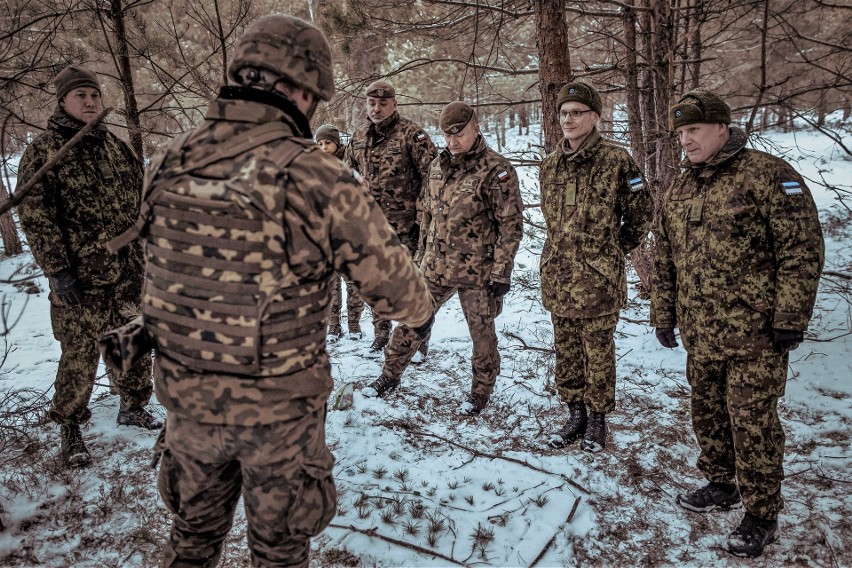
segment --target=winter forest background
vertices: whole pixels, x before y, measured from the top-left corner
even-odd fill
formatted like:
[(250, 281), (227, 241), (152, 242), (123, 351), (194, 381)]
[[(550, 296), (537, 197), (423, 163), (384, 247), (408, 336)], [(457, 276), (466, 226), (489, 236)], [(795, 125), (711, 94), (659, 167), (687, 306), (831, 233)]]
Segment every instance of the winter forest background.
[[(19, 155), (54, 110), (52, 77), (67, 64), (82, 64), (100, 72), (106, 105), (116, 107), (106, 122), (147, 159), (172, 136), (196, 125), (224, 78), (233, 44), (254, 18), (274, 11), (295, 14), (322, 27), (333, 45), (338, 95), (318, 112), (313, 126), (331, 121), (346, 134), (364, 119), (363, 87), (381, 76), (396, 85), (401, 114), (422, 123), (440, 147), (436, 118), (444, 104), (460, 98), (476, 106), (488, 143), (511, 158), (518, 168), (525, 204), (525, 233), (505, 311), (497, 322), (503, 366), (492, 403), (479, 420), (459, 417), (455, 411), (469, 382), (469, 339), (456, 302), (439, 313), (430, 360), (406, 372), (401, 390), (387, 401), (370, 401), (356, 394), (353, 409), (329, 412), (329, 442), (337, 458), (338, 517), (316, 542), (312, 565), (747, 565), (851, 566), (852, 349), (852, 127), (852, 5), (842, 0), (606, 0), (602, 1), (438, 0), (5, 0), (0, 13), (0, 204), (14, 191)], [(668, 132), (667, 108), (685, 91), (701, 86), (725, 96), (753, 146), (785, 157), (803, 173), (817, 200), (827, 242), (827, 264), (807, 342), (794, 354), (781, 411), (787, 434), (785, 498), (780, 540), (762, 559), (743, 563), (721, 553), (718, 541), (736, 525), (737, 514), (690, 515), (674, 506), (674, 494), (698, 483), (682, 351), (662, 351), (648, 326), (648, 270), (653, 240), (631, 255), (629, 304), (618, 329), (618, 403), (606, 452), (596, 457), (546, 448), (545, 440), (565, 415), (552, 388), (551, 324), (539, 301), (538, 264), (543, 225), (538, 208), (537, 162), (560, 140), (554, 100), (560, 86), (572, 78), (593, 82), (605, 99), (601, 130), (631, 150), (657, 196), (676, 172), (680, 152)], [(154, 566), (170, 523), (147, 464), (154, 434), (113, 427), (117, 401), (102, 376), (92, 399), (94, 418), (84, 433), (95, 464), (83, 471), (64, 472), (56, 460), (57, 431), (44, 417), (59, 351), (50, 331), (46, 284), (9, 212), (0, 217), (0, 326), (0, 566)], [(381, 360), (367, 356), (367, 345), (344, 340), (331, 348), (336, 383), (364, 384), (378, 376)], [(243, 517), (239, 514), (221, 564), (247, 567)]]

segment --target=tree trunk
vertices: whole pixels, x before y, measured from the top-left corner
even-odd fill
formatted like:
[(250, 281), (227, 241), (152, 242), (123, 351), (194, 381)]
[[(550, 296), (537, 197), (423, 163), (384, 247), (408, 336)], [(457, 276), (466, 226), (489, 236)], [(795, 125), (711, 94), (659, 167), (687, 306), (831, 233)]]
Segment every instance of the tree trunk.
[(695, 0), (691, 17), (691, 54), (692, 64), (691, 62), (689, 90), (695, 89), (700, 86), (701, 70), (701, 58), (703, 54), (702, 47), (702, 36), (701, 34), (704, 17), (704, 0)]
[(124, 92), (125, 112), (125, 117), (129, 133), (130, 145), (140, 159), (144, 159), (140, 117), (135, 92), (132, 67), (129, 55), (129, 47), (124, 19), (124, 8), (121, 0), (110, 0), (111, 8), (110, 14), (112, 19), (117, 53), (117, 63), (120, 81)]
[(558, 111), (556, 103), (558, 92), (562, 85), (573, 80), (570, 61), (568, 38), (568, 28), (565, 18), (565, 0), (552, 0), (545, 2), (533, 2), (535, 13), (536, 40), (539, 59), (539, 85), (542, 101), (542, 124), (545, 153), (552, 152), (563, 138), (558, 122)]
[(654, 190), (660, 194), (668, 186), (675, 173), (675, 149), (668, 133), (668, 111), (672, 98), (674, 38), (672, 12), (667, 0), (650, 0), (653, 8), (652, 33), (653, 69), (654, 103), (657, 129), (655, 133), (657, 165)]
[[(625, 72), (626, 93), (628, 128), (631, 150), (634, 158), (645, 172), (647, 154), (644, 144), (643, 137), (640, 94), (638, 81), (639, 73), (637, 51), (636, 12), (627, 7), (623, 13), (623, 26), (625, 34), (625, 45), (626, 49)], [(627, 0), (626, 4), (633, 7), (633, 0)]]
[[(0, 216), (0, 239), (2, 239), (5, 256), (12, 256), (20, 254), (23, 252), (22, 244), (19, 237), (14, 221), (11, 210)], [(0, 205), (5, 204), (9, 199), (9, 195), (5, 183), (0, 180)]]

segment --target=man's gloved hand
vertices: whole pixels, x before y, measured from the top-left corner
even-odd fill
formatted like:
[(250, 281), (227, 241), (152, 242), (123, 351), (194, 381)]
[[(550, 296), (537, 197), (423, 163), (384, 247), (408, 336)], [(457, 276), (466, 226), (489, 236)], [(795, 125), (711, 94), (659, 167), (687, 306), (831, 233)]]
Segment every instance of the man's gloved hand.
[(804, 339), (804, 331), (795, 330), (773, 329), (772, 332), (773, 340), (773, 344), (775, 351), (783, 355), (798, 348), (800, 344)]
[(655, 334), (659, 342), (663, 347), (670, 348), (675, 348), (679, 345), (676, 339), (674, 328), (655, 328)]
[(429, 334), (434, 323), (435, 319), (435, 312), (433, 311), (428, 321), (420, 326), (411, 329), (416, 334), (418, 339), (421, 341), (426, 338)]
[(511, 288), (511, 283), (492, 282), (488, 282), (488, 288), (489, 292), (492, 296), (499, 297), (503, 297), (509, 292)]
[(63, 304), (70, 305), (77, 305), (81, 304), (83, 300), (82, 289), (75, 275), (69, 270), (62, 270), (49, 278), (50, 286), (55, 295)]

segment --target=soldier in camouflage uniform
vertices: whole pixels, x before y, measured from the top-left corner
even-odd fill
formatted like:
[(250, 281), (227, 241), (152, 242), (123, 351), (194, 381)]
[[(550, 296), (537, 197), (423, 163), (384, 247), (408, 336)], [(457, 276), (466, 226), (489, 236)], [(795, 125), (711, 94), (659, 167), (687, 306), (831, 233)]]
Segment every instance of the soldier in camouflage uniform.
[(730, 108), (717, 94), (697, 89), (684, 95), (670, 110), (671, 123), (686, 153), (682, 172), (666, 192), (655, 233), (656, 244), (651, 320), (662, 346), (676, 348), (675, 328), (679, 328), (688, 355), (686, 375), (690, 385), (693, 426), (701, 452), (697, 465), (710, 483), (705, 487), (677, 497), (678, 503), (689, 510), (703, 512), (745, 505), (746, 513), (738, 527), (727, 540), (728, 551), (739, 556), (759, 556), (767, 544), (777, 539), (777, 517), (783, 506), (782, 494), (784, 435), (775, 406), (785, 390), (789, 353), (802, 341), (811, 316), (824, 257), (822, 233), (814, 201), (802, 177), (786, 161), (746, 147), (747, 136), (740, 128), (730, 127)]
[[(509, 291), (512, 267), (522, 235), (522, 204), (517, 175), (508, 160), (487, 146), (480, 132), (475, 112), (468, 104), (458, 101), (446, 106), (439, 118), (447, 146), (432, 163), (428, 173), (429, 184), (421, 203), (419, 217), (421, 232), (417, 256), (437, 307), (443, 306), (457, 291), (473, 342), (473, 384), (468, 399), (461, 410), (464, 414), (478, 415), (487, 405), (500, 368), (495, 322), (502, 309), (503, 296)], [(365, 396), (383, 396), (400, 384), (400, 378), (419, 346), (419, 336), (404, 324), (395, 329), (388, 347), (381, 376), (364, 391)]]
[(200, 127), (181, 137), (149, 166), (145, 197), (136, 231), (146, 237), (147, 270), (143, 306), (145, 329), (156, 339), (158, 354), (155, 370), (157, 396), (168, 411), (165, 433), (157, 447), (161, 452), (159, 492), (173, 516), (172, 530), (164, 549), (163, 566), (215, 566), (239, 499), (243, 496), (252, 566), (308, 566), (310, 538), (324, 529), (336, 513), (336, 492), (332, 475), (333, 457), (325, 444), (325, 412), (333, 384), (326, 346), (329, 288), (337, 272), (347, 278), (379, 315), (426, 331), (434, 312), (426, 283), (373, 199), (342, 162), (323, 152), (312, 142), (309, 121), (320, 100), (329, 100), (334, 92), (330, 46), (320, 30), (299, 18), (274, 14), (255, 21), (238, 43), (228, 72), (232, 85), (222, 87)]
[(592, 453), (604, 449), (606, 437), (605, 415), (615, 407), (616, 368), (614, 334), (620, 311), (626, 301), (625, 255), (638, 246), (649, 230), (652, 218), (652, 200), (639, 167), (624, 149), (602, 138), (596, 127), (602, 108), (602, 101), (596, 90), (586, 83), (574, 82), (563, 86), (556, 100), (564, 138), (559, 147), (543, 161), (540, 172), (541, 204), (547, 228), (540, 264), (543, 305), (551, 312), (556, 356), (555, 381), (560, 398), (568, 405), (569, 417), (562, 429), (550, 438), (550, 446), (561, 448), (582, 437), (581, 448)]
[[(348, 281), (346, 285), (347, 297), (347, 325), (350, 339), (360, 339), (362, 335), (360, 323), (364, 303), (357, 295), (356, 289)], [(341, 143), (340, 132), (336, 127), (330, 124), (324, 124), (317, 128), (314, 138), (322, 150), (333, 155), (338, 159), (343, 160), (345, 148)], [(342, 306), (342, 281), (339, 277), (331, 288), (330, 314), (327, 338), (329, 342), (335, 341), (343, 334), (340, 322), (340, 313)]]
[[(437, 150), (429, 137), (419, 125), (398, 114), (394, 87), (384, 81), (377, 81), (367, 86), (366, 93), (368, 122), (355, 130), (347, 147), (344, 159), (349, 166), (357, 170), (366, 181), (370, 191), (382, 209), (401, 241), (415, 254), (421, 228), (418, 224), (416, 205), (425, 187), (430, 164), (437, 154)], [(373, 313), (375, 336), (371, 348), (377, 352), (385, 347), (390, 337), (391, 322)]]
[[(103, 332), (125, 323), (138, 314), (143, 274), (141, 247), (135, 243), (113, 254), (105, 249), (105, 242), (132, 225), (140, 205), (143, 171), (141, 162), (128, 145), (108, 131), (104, 125), (98, 125), (35, 185), (30, 195), (18, 208), (19, 218), (34, 258), (50, 281), (51, 327), (62, 348), (49, 417), (61, 427), (61, 456), (65, 464), (74, 467), (88, 464), (91, 460), (79, 428), (92, 417), (88, 405), (96, 377), (99, 358), (98, 339)], [(18, 181), (21, 186), (86, 124), (95, 118), (103, 109), (97, 75), (89, 70), (74, 66), (63, 69), (54, 79), (58, 103), (46, 130), (27, 148), (20, 162)], [(152, 393), (150, 358), (145, 358), (127, 373), (110, 377), (121, 398), (118, 423), (156, 429), (162, 424), (145, 409)]]

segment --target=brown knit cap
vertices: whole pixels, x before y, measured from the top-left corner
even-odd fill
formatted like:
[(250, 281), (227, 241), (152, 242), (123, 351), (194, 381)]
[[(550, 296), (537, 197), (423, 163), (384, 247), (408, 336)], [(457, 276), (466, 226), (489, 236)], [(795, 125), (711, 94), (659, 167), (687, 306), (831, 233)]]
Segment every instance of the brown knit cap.
[(320, 142), (322, 140), (328, 140), (334, 142), (339, 148), (340, 144), (340, 133), (337, 127), (331, 124), (324, 124), (317, 128), (315, 135), (316, 142)]
[(675, 105), (670, 108), (669, 114), (671, 129), (675, 130), (682, 126), (699, 123), (713, 123), (730, 124), (731, 120), (730, 107), (715, 93), (702, 89), (695, 89), (684, 94)]
[(378, 80), (368, 85), (366, 92), (366, 96), (371, 97), (389, 99), (395, 98), (395, 88), (389, 83), (382, 80)]
[(583, 82), (569, 82), (561, 88), (557, 97), (557, 103), (556, 107), (558, 111), (565, 102), (576, 101), (585, 104), (593, 110), (600, 116), (602, 113), (602, 101), (598, 92), (591, 86)]
[(439, 120), (440, 127), (445, 134), (458, 134), (472, 119), (476, 120), (476, 111), (468, 104), (461, 101), (450, 102), (442, 111)]
[(85, 68), (74, 66), (68, 66), (58, 73), (53, 81), (56, 89), (56, 96), (58, 101), (62, 100), (69, 91), (80, 87), (89, 87), (97, 89), (100, 93), (101, 89), (98, 79), (97, 74)]

